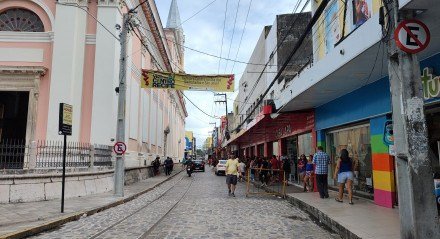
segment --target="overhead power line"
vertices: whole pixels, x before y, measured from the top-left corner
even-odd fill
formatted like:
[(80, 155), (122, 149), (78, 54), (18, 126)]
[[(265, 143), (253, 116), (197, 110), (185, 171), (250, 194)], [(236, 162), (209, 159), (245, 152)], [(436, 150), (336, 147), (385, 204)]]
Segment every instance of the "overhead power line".
[(200, 111), (204, 114), (212, 118), (217, 119), (221, 119), (218, 117), (216, 117), (209, 114), (204, 111), (200, 108), (192, 101), (182, 92), (182, 95), (194, 106)]
[[(236, 60), (219, 56), (209, 53), (199, 50), (189, 47), (172, 40), (166, 39), (166, 38), (162, 36), (158, 36), (179, 46), (192, 51), (205, 55), (222, 60), (234, 62), (242, 64), (251, 65), (255, 65), (264, 66), (267, 64), (256, 63), (252, 63), (241, 61)], [(151, 30), (148, 29), (143, 26), (139, 26), (143, 29), (154, 34)], [(266, 66), (277, 66), (275, 65), (269, 65), (269, 64)]]
[(250, 0), (249, 6), (247, 12), (244, 25), (240, 39), (237, 51), (233, 64), (231, 72), (233, 72), (236, 62), (235, 62), (238, 58), (238, 56), (242, 42), (243, 38), (247, 23), (249, 14), (251, 8), (252, 2), (254, 0)]
[[(287, 37), (294, 28), (295, 24), (299, 17), (297, 15), (295, 19), (291, 24), (290, 27), (285, 35), (281, 40), (279, 44), (277, 44), (273, 50), (271, 52), (270, 56), (268, 60), (264, 65), (263, 69), (259, 75), (250, 92), (248, 95), (249, 96), (245, 101), (246, 104), (248, 101), (251, 97), (255, 89), (262, 77), (265, 72), (266, 68), (268, 67), (270, 62), (274, 56), (276, 54), (274, 54), (281, 46), (287, 38)], [(305, 4), (303, 6), (301, 10), (302, 13), (305, 9), (305, 8), (310, 1), (311, 0), (307, 0)], [(296, 12), (298, 8), (301, 4), (299, 2), (295, 7), (293, 11), (294, 12)], [(242, 113), (245, 108), (243, 106), (239, 113), (240, 114)], [(302, 2), (302, 0), (299, 1)]]
[[(237, 19), (240, 5), (241, 0), (238, 0), (237, 8), (235, 16), (234, 21), (233, 29), (230, 42), (227, 57), (228, 59), (230, 56), (230, 54), (231, 50), (234, 37), (235, 32), (236, 24)], [(225, 72), (226, 72), (228, 64), (228, 62), (227, 60), (225, 67)]]
[(132, 9), (128, 10), (131, 12), (134, 12), (138, 7), (145, 3), (149, 1), (150, 0), (144, 0), (144, 1), (140, 3)]
[(105, 26), (92, 14), (86, 9), (84, 9), (88, 7), (86, 7), (84, 8), (77, 3), (62, 3), (56, 2), (56, 4), (67, 6), (75, 7), (80, 9), (84, 11), (90, 16), (102, 27), (111, 35), (117, 40), (120, 41), (120, 39), (112, 32)]
[[(220, 53), (220, 57), (222, 57), (223, 43), (225, 31), (226, 23), (227, 14), (228, 4), (228, 0), (226, 0), (226, 4), (224, 16), (223, 29), (221, 45)], [(220, 72), (220, 68), (221, 58), (219, 59), (218, 70), (218, 75)]]
[(218, 0), (213, 0), (213, 1), (209, 3), (201, 9), (191, 16), (182, 22), (179, 26), (179, 27), (183, 25), (183, 24), (191, 19), (200, 13), (211, 5)]
[(311, 20), (307, 25), (306, 29), (302, 34), (295, 45), (291, 52), (277, 74), (272, 81), (251, 111), (246, 117), (234, 130), (234, 131), (240, 128), (249, 118), (255, 111), (263, 101), (264, 98), (268, 93), (274, 84), (278, 79), (281, 75), (294, 55), (298, 50), (301, 46), (305, 39), (312, 29), (313, 26), (317, 21), (324, 11), (325, 7), (329, 4), (329, 0), (323, 0), (315, 12)]

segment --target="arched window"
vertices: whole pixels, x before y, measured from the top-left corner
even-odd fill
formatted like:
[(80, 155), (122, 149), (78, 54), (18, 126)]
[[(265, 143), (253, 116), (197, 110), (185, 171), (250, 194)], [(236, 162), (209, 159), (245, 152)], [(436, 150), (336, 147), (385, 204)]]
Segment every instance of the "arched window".
[(13, 8), (15, 9), (10, 9), (0, 13), (0, 31), (4, 31), (27, 32), (44, 32), (44, 26), (41, 20), (38, 15), (31, 11), (25, 9), (19, 8)]

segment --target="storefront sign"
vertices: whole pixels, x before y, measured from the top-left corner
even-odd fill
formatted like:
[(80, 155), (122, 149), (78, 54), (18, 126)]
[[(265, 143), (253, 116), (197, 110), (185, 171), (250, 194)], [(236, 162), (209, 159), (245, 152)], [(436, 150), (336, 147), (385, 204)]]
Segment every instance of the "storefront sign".
[(72, 135), (72, 105), (71, 105), (64, 103), (60, 103), (59, 112), (59, 135)]
[(292, 129), (290, 124), (276, 130), (276, 134), (277, 138), (280, 138), (286, 135), (288, 135), (292, 133)]
[(432, 69), (430, 68), (423, 68), (423, 73), (421, 78), (423, 87), (423, 91), (424, 99), (427, 99), (436, 98), (440, 97), (440, 77), (438, 76), (434, 76), (432, 73)]
[(146, 88), (167, 89), (188, 90), (206, 90), (220, 92), (234, 92), (234, 75), (196, 75), (164, 72), (148, 70), (142, 70), (141, 88)]
[(385, 144), (389, 146), (394, 145), (393, 125), (393, 122), (390, 120), (389, 120), (385, 122), (384, 128), (384, 132), (383, 139)]
[(186, 131), (185, 134), (185, 151), (188, 152), (192, 152), (193, 146), (193, 132), (191, 131)]

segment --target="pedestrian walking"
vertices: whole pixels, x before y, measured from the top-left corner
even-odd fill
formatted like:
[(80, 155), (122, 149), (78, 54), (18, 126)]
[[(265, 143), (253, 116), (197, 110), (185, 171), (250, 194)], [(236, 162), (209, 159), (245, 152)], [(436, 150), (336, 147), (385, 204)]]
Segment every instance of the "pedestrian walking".
[[(303, 180), (304, 186), (304, 191), (311, 192), (313, 192), (314, 184), (313, 175), (314, 177), (314, 168), (313, 159), (313, 155), (310, 155), (308, 159), (308, 160), (304, 166), (304, 172), (305, 172)], [(305, 154), (304, 157), (305, 159)]]
[(344, 186), (345, 184), (348, 192), (349, 204), (353, 204), (352, 198), (353, 194), (352, 189), (352, 185), (354, 180), (354, 176), (353, 172), (354, 166), (353, 160), (349, 157), (349, 153), (346, 149), (342, 149), (340, 153), (340, 157), (337, 162), (336, 165), (335, 171), (334, 178), (335, 179), (337, 178), (339, 185), (339, 191), (338, 196), (335, 200), (342, 203), (343, 201)]
[(172, 169), (174, 163), (172, 159), (169, 157), (168, 156), (164, 163), (165, 165), (165, 171), (166, 175), (171, 175)]
[(282, 165), (284, 173), (283, 181), (284, 180), (286, 180), (286, 185), (289, 185), (287, 184), (289, 177), (289, 176), (291, 173), (291, 165), (289, 157), (285, 156), (280, 157), (282, 158)]
[(298, 166), (299, 182), (303, 182), (303, 187), (304, 185), (303, 191), (306, 192), (307, 190), (306, 181), (304, 180), (306, 171), (306, 166), (308, 161), (305, 155), (303, 154), (302, 154), (299, 159), (298, 162)]
[(159, 174), (160, 161), (160, 157), (157, 156), (155, 160), (152, 162), (153, 170), (155, 176)]
[(239, 166), (239, 172), (240, 182), (243, 182), (245, 180), (246, 164), (242, 161), (240, 161)]
[(273, 177), (272, 180), (276, 182), (277, 180), (278, 182), (278, 174), (279, 166), (279, 162), (276, 156), (274, 155), (273, 154), (270, 161), (271, 165), (272, 173)]
[(254, 158), (252, 158), (249, 165), (250, 171), (250, 178), (253, 183), (255, 179), (255, 174), (256, 162)]
[(226, 183), (228, 187), (229, 196), (231, 196), (235, 197), (235, 190), (237, 182), (238, 168), (239, 163), (237, 158), (234, 159), (233, 155), (231, 155), (229, 159), (227, 161), (225, 166), (226, 168)]
[(315, 165), (315, 173), (317, 181), (317, 185), (319, 193), (321, 198), (327, 198), (329, 197), (328, 192), (328, 165), (330, 161), (330, 159), (327, 153), (323, 152), (323, 148), (322, 146), (318, 146), (317, 151), (314, 155), (313, 158), (313, 162)]
[(270, 166), (269, 160), (266, 158), (265, 157), (262, 161), (259, 171), (259, 177), (260, 181), (262, 184), (262, 186), (267, 186), (267, 183), (268, 185), (270, 179), (269, 172), (271, 167)]

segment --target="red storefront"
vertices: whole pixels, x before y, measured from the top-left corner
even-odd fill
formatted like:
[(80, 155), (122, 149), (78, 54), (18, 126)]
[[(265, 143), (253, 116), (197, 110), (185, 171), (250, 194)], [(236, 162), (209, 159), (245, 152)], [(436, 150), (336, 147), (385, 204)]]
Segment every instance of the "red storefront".
[(307, 111), (278, 114), (273, 114), (271, 106), (265, 106), (258, 116), (249, 123), (246, 128), (236, 134), (232, 135), (229, 145), (237, 145), (240, 156), (253, 156), (268, 157), (272, 155), (282, 156), (289, 156), (292, 160), (302, 154), (311, 154), (315, 151), (316, 143), (316, 133), (314, 129), (314, 111)]

